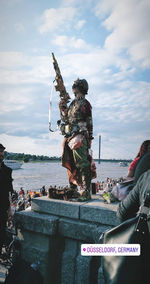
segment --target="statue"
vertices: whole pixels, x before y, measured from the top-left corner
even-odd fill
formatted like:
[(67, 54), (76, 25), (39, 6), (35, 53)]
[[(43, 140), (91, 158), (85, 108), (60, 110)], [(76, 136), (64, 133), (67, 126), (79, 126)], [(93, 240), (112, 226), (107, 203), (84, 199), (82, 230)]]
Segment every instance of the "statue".
[[(77, 196), (79, 201), (86, 201), (91, 199), (90, 191), (91, 179), (96, 177), (96, 169), (94, 161), (89, 153), (89, 149), (91, 148), (91, 144), (93, 137), (92, 109), (91, 105), (85, 97), (88, 92), (88, 82), (84, 79), (78, 79), (73, 83), (72, 90), (75, 96), (74, 100), (68, 105), (70, 101), (70, 97), (65, 88), (58, 64), (55, 57), (53, 53), (52, 54), (54, 67), (56, 74), (55, 80), (57, 84), (55, 87), (60, 94), (60, 98), (59, 107), (61, 120), (59, 122), (61, 134), (64, 136), (63, 147), (62, 162), (62, 166), (67, 168), (68, 175), (70, 188), (74, 190), (75, 196)], [(79, 197), (78, 190), (78, 185), (82, 189), (82, 193)]]

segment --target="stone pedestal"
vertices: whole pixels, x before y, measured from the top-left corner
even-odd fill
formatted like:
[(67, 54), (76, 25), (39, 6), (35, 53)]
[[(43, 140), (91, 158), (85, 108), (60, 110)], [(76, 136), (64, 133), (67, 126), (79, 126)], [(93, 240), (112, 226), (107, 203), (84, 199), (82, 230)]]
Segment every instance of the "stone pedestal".
[(15, 217), (18, 227), (18, 236), (21, 242), (22, 246), (21, 252), (22, 258), (31, 263), (40, 261), (40, 270), (44, 278), (44, 284), (104, 284), (101, 268), (101, 257), (81, 256), (81, 244), (88, 243), (90, 244), (98, 242), (100, 234), (118, 224), (120, 224), (116, 217), (116, 213), (117, 203), (109, 204), (105, 204), (103, 200), (97, 195), (93, 195), (91, 200), (85, 203), (56, 200), (45, 197), (36, 198), (32, 200), (32, 205), (30, 209), (16, 213)]

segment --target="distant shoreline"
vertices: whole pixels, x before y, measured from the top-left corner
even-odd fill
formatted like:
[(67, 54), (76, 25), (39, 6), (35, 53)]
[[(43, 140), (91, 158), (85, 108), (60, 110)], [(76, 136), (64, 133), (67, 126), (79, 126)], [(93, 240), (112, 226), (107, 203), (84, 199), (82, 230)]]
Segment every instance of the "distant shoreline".
[[(100, 162), (118, 162), (116, 163), (121, 162), (125, 162), (129, 163), (133, 160), (129, 159), (101, 159), (100, 158)], [(99, 160), (99, 159), (94, 159), (94, 161), (98, 162)]]
[[(25, 163), (32, 162), (56, 162), (61, 161), (61, 157), (54, 156), (50, 157), (42, 155), (35, 155), (20, 153), (12, 153), (5, 151), (5, 159), (10, 160), (24, 161)], [(116, 163), (123, 162), (129, 163), (133, 160), (129, 159), (116, 159), (112, 158), (114, 159), (100, 159), (100, 162), (112, 162)], [(99, 159), (94, 158), (95, 163), (96, 162), (99, 162)]]
[[(123, 159), (125, 160), (119, 159), (100, 159), (100, 163), (103, 162), (104, 162), (120, 163), (121, 162), (129, 163), (133, 160), (127, 160)], [(42, 160), (38, 160), (34, 161), (35, 160), (31, 160), (27, 162), (24, 163), (42, 163), (46, 162), (44, 163), (48, 162), (46, 163), (57, 162), (61, 162), (61, 159), (57, 158), (59, 159)], [(99, 159), (94, 159), (95, 162), (99, 162)], [(16, 160), (22, 162), (24, 161), (21, 160)]]
[[(116, 162), (114, 163), (124, 162), (128, 163), (132, 162), (132, 160), (126, 159), (100, 159), (100, 162)], [(60, 158), (52, 159), (52, 158), (49, 160), (41, 160), (43, 161), (39, 160), (33, 161), (32, 160), (28, 162), (61, 162), (61, 159)], [(94, 159), (95, 162), (99, 162), (99, 159)]]

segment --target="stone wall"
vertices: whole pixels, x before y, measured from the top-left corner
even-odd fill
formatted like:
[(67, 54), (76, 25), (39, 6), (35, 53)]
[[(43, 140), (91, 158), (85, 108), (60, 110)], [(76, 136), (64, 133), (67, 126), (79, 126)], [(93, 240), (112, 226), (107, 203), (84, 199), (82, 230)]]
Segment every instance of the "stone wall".
[(81, 244), (88, 243), (98, 243), (99, 237), (103, 231), (111, 228), (119, 223), (116, 217), (116, 212), (117, 204), (106, 204), (97, 195), (93, 195), (92, 200), (83, 203), (79, 202), (72, 202), (50, 199), (43, 197), (33, 199), (31, 209), (19, 212), (16, 213), (16, 221), (19, 227), (18, 232), (18, 236), (21, 242), (21, 252), (22, 258), (31, 263), (40, 261), (40, 270), (44, 278), (44, 284), (104, 284), (101, 268), (101, 257), (93, 256), (81, 256)]

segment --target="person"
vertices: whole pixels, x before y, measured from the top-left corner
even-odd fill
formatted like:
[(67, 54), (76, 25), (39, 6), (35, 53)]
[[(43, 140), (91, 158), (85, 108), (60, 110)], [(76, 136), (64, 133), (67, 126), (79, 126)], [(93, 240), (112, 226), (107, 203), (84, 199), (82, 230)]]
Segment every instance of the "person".
[[(140, 243), (140, 255), (136, 257), (130, 257), (118, 256), (118, 261), (117, 266), (113, 271), (113, 279), (115, 280), (110, 283), (136, 283), (140, 284), (144, 283), (148, 283), (147, 281), (149, 273), (150, 265), (149, 259), (150, 255), (150, 233), (148, 229), (149, 225), (149, 216), (147, 219), (147, 223), (144, 215), (140, 217), (142, 222), (141, 226), (142, 231), (136, 236), (140, 239), (135, 241), (136, 243)], [(121, 229), (118, 237), (118, 241), (125, 236), (130, 235), (130, 229), (131, 231), (130, 223), (130, 219), (136, 217), (141, 208), (143, 214), (148, 214), (149, 211), (145, 203), (147, 197), (147, 205), (149, 205), (150, 189), (150, 169), (142, 174), (139, 178), (135, 186), (126, 197), (119, 204), (117, 210), (117, 216), (121, 222), (128, 221), (122, 225), (125, 231), (125, 235)], [(139, 226), (137, 229), (137, 223), (134, 224), (135, 232), (139, 233)], [(131, 237), (130, 242), (134, 243), (132, 239)], [(126, 266), (123, 264), (126, 263)], [(115, 239), (115, 232), (114, 237)]]
[(81, 186), (83, 193), (80, 201), (85, 201), (91, 199), (90, 191), (91, 179), (96, 177), (96, 169), (93, 160), (89, 154), (89, 150), (91, 146), (91, 142), (93, 138), (92, 108), (90, 103), (85, 97), (88, 92), (88, 82), (84, 79), (77, 79), (73, 84), (72, 88), (75, 98), (71, 103), (67, 110), (68, 120), (68, 125), (65, 126), (65, 136), (63, 146), (62, 165), (67, 168), (70, 187), (75, 191), (77, 191), (77, 185)]
[(42, 195), (43, 196), (47, 195), (46, 194), (46, 190), (45, 185), (40, 189), (40, 192)]
[(113, 187), (112, 191), (112, 195), (120, 201), (121, 200), (125, 198), (134, 187), (136, 184), (138, 180), (141, 175), (142, 174), (149, 169), (150, 169), (150, 140), (145, 140), (140, 147), (139, 151), (137, 155), (133, 161), (131, 163), (129, 167), (128, 173), (126, 179), (121, 183), (117, 183), (117, 185)]
[(134, 178), (135, 171), (138, 164), (140, 160), (143, 156), (145, 154), (149, 151), (150, 151), (150, 140), (145, 140), (141, 145), (138, 153), (132, 162), (130, 163), (127, 175), (127, 178)]
[(13, 190), (12, 197), (12, 202), (15, 202), (18, 198), (18, 192), (15, 190)]
[(23, 187), (21, 187), (19, 193), (19, 195), (24, 195), (25, 193), (23, 189)]
[(12, 214), (10, 204), (9, 195), (13, 193), (12, 178), (12, 170), (4, 164), (3, 159), (4, 161), (4, 152), (5, 148), (1, 143), (0, 145), (0, 197), (1, 195), (0, 200), (0, 253), (2, 252), (2, 248), (5, 238), (5, 232), (6, 224), (9, 216), (10, 217)]
[(140, 176), (135, 186), (134, 187), (126, 197), (126, 198), (121, 201), (117, 209), (117, 215), (121, 222), (136, 216), (137, 212), (138, 212), (141, 205), (146, 196), (146, 193), (150, 193), (150, 169), (149, 169)]

